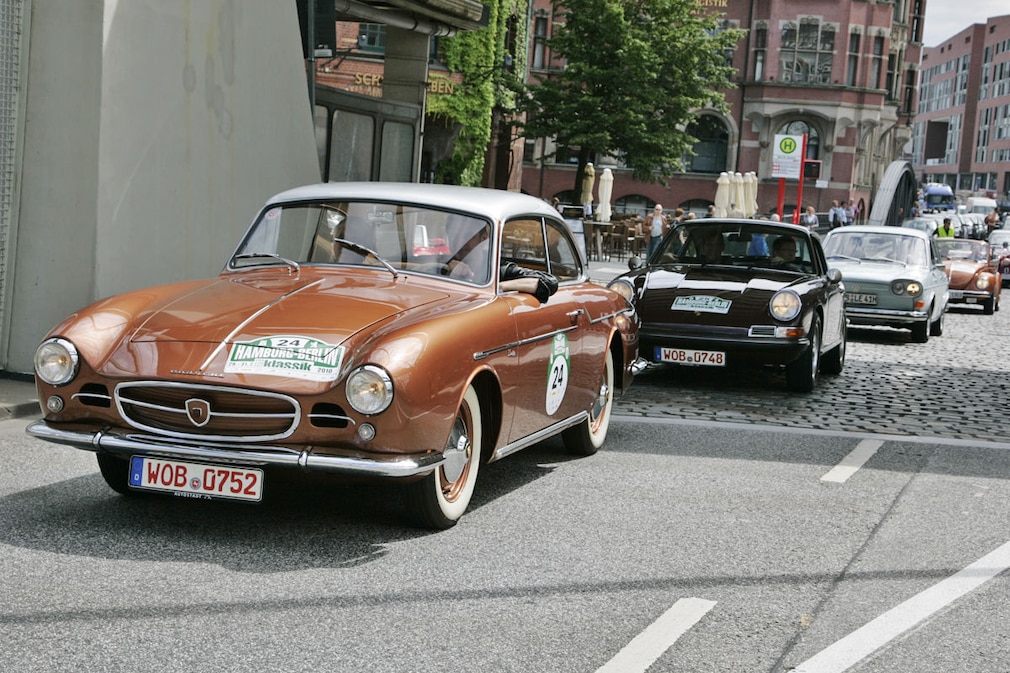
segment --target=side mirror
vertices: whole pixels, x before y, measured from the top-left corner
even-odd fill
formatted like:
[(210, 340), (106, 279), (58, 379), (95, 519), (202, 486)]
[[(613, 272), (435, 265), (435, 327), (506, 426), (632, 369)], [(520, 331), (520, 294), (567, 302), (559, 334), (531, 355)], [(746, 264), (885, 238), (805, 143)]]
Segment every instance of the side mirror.
[(841, 271), (835, 268), (830, 268), (827, 273), (827, 277), (830, 282), (834, 284), (840, 283), (842, 280), (842, 275)]
[(635, 270), (645, 265), (644, 263), (638, 255), (634, 255), (629, 258), (628, 264), (629, 270)]

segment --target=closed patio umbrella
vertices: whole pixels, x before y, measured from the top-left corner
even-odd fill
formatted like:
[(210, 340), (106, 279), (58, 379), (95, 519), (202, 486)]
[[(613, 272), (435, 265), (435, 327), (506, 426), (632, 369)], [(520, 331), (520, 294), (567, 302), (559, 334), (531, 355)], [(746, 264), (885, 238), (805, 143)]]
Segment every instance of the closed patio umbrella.
[(722, 172), (717, 180), (717, 186), (714, 203), (715, 207), (715, 217), (727, 217), (729, 210), (729, 206), (731, 199), (730, 190), (731, 192), (731, 181), (728, 172)]
[(599, 205), (597, 215), (598, 220), (604, 222), (609, 222), (611, 217), (611, 204), (610, 202), (612, 194), (614, 177), (611, 168), (605, 168), (602, 173), (599, 182), (598, 194), (599, 198)]
[(595, 170), (592, 163), (587, 163), (585, 167), (581, 187), (580, 204), (584, 206), (585, 216), (592, 216), (592, 211), (593, 196), (592, 194), (595, 182)]
[(739, 171), (733, 174), (732, 182), (733, 186), (733, 194), (732, 201), (736, 203), (737, 209), (742, 216), (746, 216), (746, 204), (748, 199), (745, 182), (743, 176)]
[(744, 212), (747, 217), (752, 218), (756, 215), (758, 208), (757, 202), (758, 180), (755, 172), (752, 171), (745, 174), (747, 198), (745, 202)]

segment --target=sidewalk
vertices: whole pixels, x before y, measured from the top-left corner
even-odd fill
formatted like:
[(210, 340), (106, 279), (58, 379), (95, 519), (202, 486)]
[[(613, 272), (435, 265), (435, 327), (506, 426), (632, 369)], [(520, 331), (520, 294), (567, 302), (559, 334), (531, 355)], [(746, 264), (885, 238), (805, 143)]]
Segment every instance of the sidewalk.
[[(13, 374), (0, 371), (0, 421), (7, 419), (33, 416), (41, 414), (34, 383), (30, 375)], [(605, 284), (628, 269), (627, 260), (615, 259), (611, 261), (593, 261), (589, 263), (590, 277), (596, 283)]]
[(34, 383), (30, 376), (11, 374), (0, 372), (0, 421), (7, 419), (41, 415)]

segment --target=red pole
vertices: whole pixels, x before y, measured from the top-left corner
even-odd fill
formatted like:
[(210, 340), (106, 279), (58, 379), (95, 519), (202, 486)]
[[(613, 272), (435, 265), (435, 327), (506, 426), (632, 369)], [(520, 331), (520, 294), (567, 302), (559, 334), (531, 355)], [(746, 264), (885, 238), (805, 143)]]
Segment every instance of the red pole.
[(784, 204), (785, 191), (786, 185), (785, 178), (780, 178), (779, 181), (778, 196), (776, 212), (781, 220)]
[(800, 215), (802, 207), (802, 201), (804, 182), (807, 142), (807, 134), (803, 134), (802, 150), (800, 166), (799, 184), (798, 189), (797, 204), (793, 214), (792, 222), (795, 224), (800, 224)]

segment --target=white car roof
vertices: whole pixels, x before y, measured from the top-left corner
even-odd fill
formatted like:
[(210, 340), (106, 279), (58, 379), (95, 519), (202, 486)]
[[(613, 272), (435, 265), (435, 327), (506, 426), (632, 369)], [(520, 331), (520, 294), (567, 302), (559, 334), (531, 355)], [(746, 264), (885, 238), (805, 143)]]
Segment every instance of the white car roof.
[(267, 207), (292, 202), (318, 200), (352, 200), (397, 202), (451, 209), (482, 215), (494, 220), (499, 220), (518, 214), (542, 215), (560, 218), (558, 211), (549, 204), (538, 198), (516, 192), (492, 189), (423, 183), (381, 182), (333, 182), (302, 186), (276, 194), (268, 202)]

